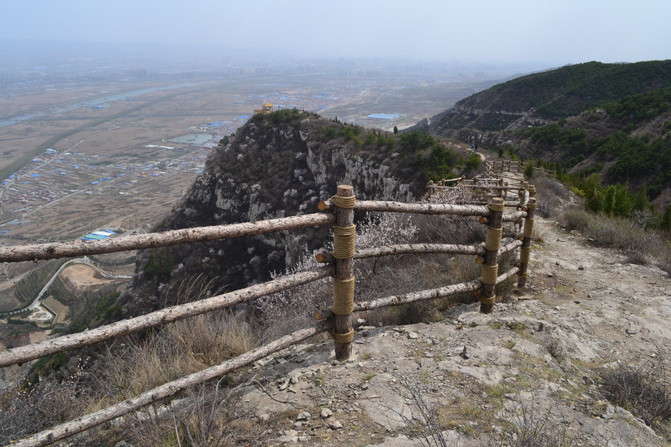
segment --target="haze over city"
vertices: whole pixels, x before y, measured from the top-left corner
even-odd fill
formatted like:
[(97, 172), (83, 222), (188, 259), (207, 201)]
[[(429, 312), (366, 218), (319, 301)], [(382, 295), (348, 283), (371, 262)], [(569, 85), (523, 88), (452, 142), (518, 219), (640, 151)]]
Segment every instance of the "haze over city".
[(17, 40), (82, 42), (163, 44), (175, 48), (180, 45), (302, 57), (333, 57), (413, 59), (427, 61), (448, 61), (532, 64), (540, 68), (597, 60), (603, 62), (630, 62), (670, 58), (671, 29), (667, 22), (671, 12), (671, 3), (657, 0), (628, 1), (582, 0), (554, 1), (520, 0), (505, 2), (496, 0), (462, 1), (411, 1), (388, 0), (317, 2), (311, 0), (226, 2), (212, 0), (178, 1), (144, 1), (124, 0), (109, 2), (35, 0), (28, 2), (3, 2), (0, 10), (0, 47), (11, 48)]

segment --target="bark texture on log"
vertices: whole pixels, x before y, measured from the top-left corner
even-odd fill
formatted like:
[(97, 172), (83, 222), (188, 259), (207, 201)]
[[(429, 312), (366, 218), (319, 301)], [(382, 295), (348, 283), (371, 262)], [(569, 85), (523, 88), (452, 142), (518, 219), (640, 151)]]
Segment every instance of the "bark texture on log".
[(0, 247), (0, 262), (13, 262), (81, 256), (159, 247), (189, 243), (241, 237), (270, 233), (285, 230), (290, 230), (331, 224), (336, 220), (333, 215), (317, 213), (262, 221), (216, 226), (190, 228), (138, 235), (121, 236), (110, 239), (88, 242), (81, 241), (38, 244), (6, 247)]
[[(486, 206), (472, 205), (431, 204), (427, 203), (410, 203), (387, 201), (357, 201), (354, 209), (357, 211), (367, 211), (413, 213), (421, 214), (448, 215), (475, 216), (488, 215), (489, 211)], [(322, 202), (319, 206), (320, 210), (334, 210), (334, 204), (329, 200)]]
[(512, 268), (503, 274), (498, 276), (495, 284), (499, 284), (505, 281), (519, 272), (519, 268), (517, 267), (512, 267)]
[(522, 245), (522, 241), (518, 240), (516, 240), (512, 242), (501, 247), (498, 252), (498, 256), (500, 256), (514, 250)]
[(410, 293), (402, 295), (386, 297), (366, 302), (355, 303), (355, 312), (364, 311), (390, 306), (446, 297), (466, 292), (477, 290), (483, 283), (479, 280), (473, 280), (468, 282), (417, 292)]

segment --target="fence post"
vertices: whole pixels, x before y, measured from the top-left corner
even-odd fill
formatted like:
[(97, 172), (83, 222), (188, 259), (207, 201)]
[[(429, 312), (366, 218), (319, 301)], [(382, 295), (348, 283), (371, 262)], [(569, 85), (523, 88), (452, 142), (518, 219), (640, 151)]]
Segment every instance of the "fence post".
[(335, 259), (334, 298), (332, 310), (334, 314), (334, 326), (331, 334), (334, 339), (336, 359), (342, 361), (349, 359), (352, 352), (352, 343), (354, 336), (354, 332), (351, 321), (351, 315), (354, 305), (354, 292), (353, 257), (355, 253), (355, 235), (354, 214), (353, 210), (355, 202), (355, 198), (353, 194), (353, 187), (348, 185), (338, 185), (336, 195), (331, 199), (335, 206), (336, 222), (334, 228), (334, 248), (333, 255)]
[(522, 288), (526, 286), (528, 265), (530, 257), (530, 252), (532, 239), (534, 220), (534, 216), (537, 205), (535, 197), (530, 197), (526, 207), (527, 216), (524, 220), (524, 227), (522, 243), (520, 251), (518, 279), (518, 288)]
[(480, 299), (481, 305), (480, 312), (485, 313), (491, 313), (494, 306), (496, 281), (498, 274), (498, 251), (500, 247), (502, 234), (502, 216), (504, 208), (504, 199), (496, 197), (491, 199), (488, 205), (490, 212), (488, 218), (488, 225), (485, 246), (485, 254), (482, 266), (481, 280), (483, 284)]

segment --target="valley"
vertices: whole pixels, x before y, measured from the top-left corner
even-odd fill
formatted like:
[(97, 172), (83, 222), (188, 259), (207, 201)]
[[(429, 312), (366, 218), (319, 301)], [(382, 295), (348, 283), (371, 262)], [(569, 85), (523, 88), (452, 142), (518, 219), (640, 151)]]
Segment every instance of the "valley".
[[(312, 111), (345, 122), (391, 131), (395, 127), (407, 127), (434, 114), (492, 81), (459, 75), (367, 72), (356, 71), (288, 69), (276, 74), (265, 71), (237, 73), (184, 75), (152, 80), (131, 77), (90, 80), (37, 82), (27, 87), (24, 82), (6, 83), (0, 91), (0, 174), (0, 245), (18, 245), (36, 242), (76, 240), (96, 230), (110, 228), (119, 233), (148, 231), (178, 206), (184, 193), (199, 175), (212, 148), (246, 122), (261, 104), (268, 101), (277, 109), (295, 108)], [(36, 270), (54, 270), (47, 262), (26, 262), (0, 265), (0, 313), (22, 309), (34, 299), (23, 291), (36, 278), (45, 282), (51, 277)], [(119, 267), (124, 276), (132, 275), (135, 265), (133, 256), (127, 256)], [(0, 325), (0, 342), (10, 326)], [(82, 291), (71, 287), (68, 293), (76, 295)], [(119, 291), (127, 280), (116, 280)], [(41, 323), (40, 330), (50, 326)]]

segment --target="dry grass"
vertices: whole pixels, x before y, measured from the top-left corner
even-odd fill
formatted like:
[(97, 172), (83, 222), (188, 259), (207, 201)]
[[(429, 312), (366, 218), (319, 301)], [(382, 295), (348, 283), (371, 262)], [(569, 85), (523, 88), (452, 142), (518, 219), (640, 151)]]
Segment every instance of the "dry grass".
[(568, 188), (560, 182), (553, 178), (544, 175), (540, 175), (533, 182), (537, 189), (537, 201), (538, 205), (537, 212), (542, 217), (554, 217), (561, 213), (565, 206), (573, 201), (572, 194)]
[(235, 445), (259, 445), (255, 440), (259, 439), (264, 428), (252, 420), (250, 414), (240, 413), (238, 409), (239, 396), (236, 389), (230, 390), (223, 389), (219, 383), (201, 385), (196, 389), (189, 392), (179, 404), (161, 408), (152, 407), (136, 413), (126, 419), (118, 430), (124, 433), (123, 437), (137, 447), (171, 446), (194, 447), (221, 447)]
[(642, 419), (648, 426), (665, 431), (669, 435), (668, 421), (671, 420), (671, 390), (659, 380), (666, 377), (660, 361), (658, 365), (648, 363), (640, 367), (622, 366), (615, 368), (602, 369), (599, 373), (602, 380), (602, 386), (608, 399), (614, 404), (627, 409)]
[(40, 379), (37, 383), (30, 386), (18, 386), (12, 390), (8, 390), (0, 394), (0, 445), (5, 445), (39, 431), (70, 420), (80, 415), (90, 400), (86, 392), (82, 392), (79, 381), (82, 377), (79, 370), (66, 379), (60, 380), (53, 379), (47, 380)]
[(235, 318), (227, 311), (218, 311), (169, 324), (163, 330), (153, 333), (145, 338), (129, 337), (121, 345), (110, 348), (99, 367), (100, 385), (104, 392), (104, 398), (114, 400), (134, 396), (167, 382), (220, 363), (230, 358), (241, 354), (257, 346), (257, 338), (248, 324)]
[(671, 273), (671, 245), (665, 236), (656, 232), (642, 228), (630, 220), (593, 214), (586, 211), (574, 209), (565, 212), (560, 218), (560, 224), (569, 230), (577, 230), (587, 237), (592, 238), (597, 245), (617, 248), (626, 252), (630, 263), (647, 264), (654, 258), (661, 267)]
[(543, 411), (533, 401), (529, 403), (518, 403), (512, 411), (507, 411), (500, 420), (503, 430), (498, 436), (495, 445), (502, 447), (569, 447), (576, 444), (568, 435), (567, 427), (554, 419), (551, 410)]

